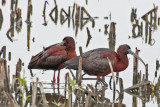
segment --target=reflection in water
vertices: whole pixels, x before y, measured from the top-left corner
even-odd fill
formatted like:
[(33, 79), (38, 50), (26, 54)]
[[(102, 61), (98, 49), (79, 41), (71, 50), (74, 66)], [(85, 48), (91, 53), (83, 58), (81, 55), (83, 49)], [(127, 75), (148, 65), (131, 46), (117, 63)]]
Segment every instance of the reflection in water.
[(134, 21), (135, 20), (137, 19), (137, 13), (136, 15), (137, 9), (132, 8), (131, 17), (130, 17), (132, 24)]
[(7, 32), (6, 34), (8, 39), (12, 42), (13, 42), (13, 40), (9, 34), (13, 28), (12, 26)]
[[(142, 21), (140, 25), (139, 23), (139, 19), (138, 21), (137, 19), (135, 24), (133, 24), (132, 32), (132, 36), (133, 38), (142, 37), (143, 33), (143, 25)], [(138, 30), (137, 35), (136, 32), (136, 27)]]
[[(71, 20), (73, 24), (73, 30), (76, 26), (75, 32), (75, 35), (79, 34), (78, 33), (79, 24), (80, 26), (81, 31), (85, 25), (90, 21), (92, 22), (92, 27), (96, 26), (95, 25), (95, 21), (94, 20), (84, 7), (76, 6), (78, 5), (74, 3), (72, 13), (71, 15), (71, 10), (69, 5), (68, 9), (68, 13), (62, 8), (61, 7), (60, 14), (60, 23), (63, 25), (67, 20), (68, 22), (68, 29), (70, 26), (70, 19), (73, 19)], [(56, 24), (57, 24), (58, 18), (58, 9), (57, 4), (51, 11), (49, 15), (52, 21)], [(85, 18), (83, 17), (85, 12), (86, 16), (87, 14), (87, 18)], [(44, 18), (44, 25), (46, 25), (45, 16)], [(54, 16), (52, 15), (54, 11), (55, 15)], [(45, 10), (44, 8), (43, 14), (46, 12), (44, 12)], [(43, 7), (45, 8), (45, 6)], [(76, 9), (76, 13), (75, 11)]]
[(155, 92), (154, 90), (155, 93), (152, 92), (153, 98), (155, 94), (156, 100), (157, 98), (157, 103), (158, 107), (160, 106), (160, 90), (159, 92), (160, 88), (160, 77), (159, 75), (158, 81), (155, 86)]
[(113, 50), (115, 50), (116, 38), (116, 31), (115, 27), (116, 23), (115, 22), (111, 22), (110, 26), (109, 39), (109, 48)]
[(44, 23), (41, 25), (47, 26), (46, 16), (45, 11), (46, 13), (46, 4), (49, 4), (48, 1), (45, 1), (44, 6), (43, 13), (42, 17), (44, 17)]
[(6, 34), (8, 39), (12, 42), (13, 42), (13, 40), (15, 29), (14, 31), (15, 21), (16, 23), (16, 31), (19, 33), (21, 31), (22, 27), (22, 23), (21, 10), (19, 7), (17, 10), (18, 0), (14, 1), (15, 0), (11, 0), (11, 7), (10, 22), (10, 27), (7, 32)]
[(5, 5), (6, 4), (6, 0), (2, 0), (2, 5)]
[(0, 30), (1, 30), (3, 22), (3, 16), (1, 8), (0, 9)]
[(156, 66), (155, 77), (157, 77), (157, 71), (159, 70), (160, 66), (159, 60), (156, 60)]
[(2, 54), (3, 54), (3, 57), (5, 60), (6, 56), (6, 46), (3, 46), (0, 51), (0, 59)]
[[(60, 12), (60, 21), (62, 25), (68, 20), (68, 29), (70, 26), (70, 5), (68, 8), (68, 13), (62, 8)], [(63, 15), (64, 14), (66, 15)]]
[(87, 48), (89, 44), (92, 37), (88, 28), (89, 27), (86, 28), (88, 37), (86, 45)]
[(11, 32), (11, 37), (14, 37), (14, 24), (15, 20), (14, 22), (15, 18), (14, 20), (15, 14), (15, 13), (12, 9), (10, 16), (10, 21), (11, 25), (10, 23), (10, 28), (12, 28), (10, 32)]
[[(57, 4), (51, 11), (49, 15), (52, 21), (56, 24), (57, 24), (58, 18), (58, 9)], [(54, 17), (55, 15), (54, 19), (52, 15), (53, 14), (54, 10), (55, 12), (55, 13)]]
[(83, 14), (84, 13), (87, 15), (89, 20), (92, 21), (92, 28), (96, 27), (95, 26), (95, 21), (94, 20), (84, 7), (81, 7), (81, 20), (83, 20), (84, 19)]
[[(158, 6), (156, 8), (154, 5), (154, 8), (141, 17), (145, 22), (145, 43), (149, 42), (147, 43), (152, 46), (155, 44), (155, 40), (153, 39), (152, 38), (152, 32), (156, 30), (157, 30), (157, 24), (160, 25), (157, 23), (157, 19), (160, 20), (157, 18), (157, 14)], [(142, 21), (139, 25), (139, 20), (137, 18), (137, 13), (136, 15), (137, 9), (132, 8), (131, 17), (131, 22), (133, 23), (132, 26), (133, 26), (132, 31), (132, 36), (133, 38), (142, 37), (143, 33), (143, 23)], [(138, 29), (137, 35), (136, 33), (136, 29)], [(149, 38), (148, 36), (149, 34)]]
[(26, 22), (27, 24), (27, 47), (29, 52), (30, 50), (30, 31), (31, 33), (30, 29), (31, 31), (30, 26), (31, 28), (31, 23), (30, 18), (32, 14), (32, 7), (31, 0), (28, 0), (28, 5), (27, 18)]
[(104, 34), (108, 35), (109, 34), (108, 31), (109, 26), (110, 25), (106, 24), (104, 26), (105, 32), (104, 30)]
[(160, 65), (159, 60), (156, 60), (156, 70), (159, 70)]
[(8, 55), (8, 60), (11, 61), (11, 52), (9, 52)]
[[(151, 39), (152, 27), (154, 32), (156, 29), (157, 31), (157, 13), (158, 7), (155, 7), (154, 5), (154, 9), (151, 10), (144, 15), (143, 14), (142, 18), (145, 22), (145, 43), (147, 43), (148, 40), (148, 42), (148, 44), (152, 45), (151, 46), (155, 44), (155, 40), (153, 39)], [(149, 33), (149, 40), (146, 39), (148, 38), (148, 31)], [(150, 16), (150, 21), (149, 19)]]
[(75, 35), (77, 36), (79, 24), (80, 11), (80, 7), (79, 6), (78, 7), (76, 3), (76, 8), (75, 21), (76, 30), (75, 31)]
[(18, 33), (21, 32), (22, 26), (22, 22), (21, 9), (19, 7), (16, 12), (16, 30)]

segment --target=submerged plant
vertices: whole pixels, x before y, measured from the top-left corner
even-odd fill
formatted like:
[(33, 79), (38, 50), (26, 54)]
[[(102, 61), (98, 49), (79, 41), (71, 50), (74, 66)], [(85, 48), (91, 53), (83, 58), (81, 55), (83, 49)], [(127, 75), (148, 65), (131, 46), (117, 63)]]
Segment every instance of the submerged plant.
[(21, 91), (20, 95), (22, 98), (22, 107), (24, 107), (24, 105), (27, 100), (27, 99), (31, 97), (31, 95), (27, 95), (25, 99), (24, 95), (27, 93), (25, 93), (26, 87), (26, 82), (25, 77), (26, 79), (25, 74), (25, 69), (23, 69), (23, 77), (21, 78), (15, 78), (12, 80), (12, 84), (14, 88), (14, 84), (16, 80), (19, 80), (20, 82), (20, 86), (22, 86), (22, 89), (20, 89)]
[[(66, 92), (68, 92), (69, 96), (69, 98), (70, 98), (73, 92), (77, 89), (82, 90), (80, 91), (84, 91), (81, 87), (77, 85), (75, 80), (72, 80), (70, 77), (69, 80), (70, 85), (71, 83), (72, 89), (73, 90), (65, 89)], [(63, 104), (60, 102), (53, 101), (52, 103), (57, 106), (60, 107), (65, 107), (65, 103), (66, 105), (65, 101)]]

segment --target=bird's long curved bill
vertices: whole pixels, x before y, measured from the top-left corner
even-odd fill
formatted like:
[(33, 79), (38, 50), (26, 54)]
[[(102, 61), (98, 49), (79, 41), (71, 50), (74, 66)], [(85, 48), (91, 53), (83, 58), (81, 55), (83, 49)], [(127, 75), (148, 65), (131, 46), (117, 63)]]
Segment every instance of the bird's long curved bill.
[(141, 61), (144, 65), (145, 66), (146, 66), (145, 62), (136, 54), (132, 51), (130, 49), (128, 50), (129, 54), (130, 54), (134, 56)]

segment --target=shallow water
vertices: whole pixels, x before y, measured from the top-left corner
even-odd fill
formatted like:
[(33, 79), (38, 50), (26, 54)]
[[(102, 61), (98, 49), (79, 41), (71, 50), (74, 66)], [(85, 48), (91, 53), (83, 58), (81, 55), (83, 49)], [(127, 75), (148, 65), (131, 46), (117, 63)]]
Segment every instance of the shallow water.
[[(89, 0), (87, 5), (85, 0), (81, 1), (82, 0), (67, 0), (69, 1), (60, 0), (56, 1), (58, 8), (58, 17), (57, 24), (54, 23), (49, 15), (50, 11), (56, 6), (53, 0), (48, 2), (46, 5), (45, 15), (47, 24), (43, 25), (44, 21), (43, 12), (44, 4), (44, 0), (35, 0), (31, 1), (33, 10), (30, 19), (31, 23), (30, 34), (30, 40), (31, 41), (27, 42), (27, 22), (26, 24), (27, 17), (27, 13), (28, 1), (18, 1), (18, 5), (17, 7), (21, 9), (22, 15), (22, 30), (18, 33), (15, 29), (14, 33), (13, 42), (12, 42), (7, 38), (6, 34), (10, 26), (10, 15), (11, 11), (10, 6), (10, 1), (6, 1), (6, 4), (2, 6), (2, 2), (0, 5), (3, 15), (3, 22), (0, 31), (0, 47), (6, 45), (7, 49), (7, 59), (8, 57), (8, 52), (11, 52), (11, 61), (6, 62), (10, 65), (11, 75), (15, 74), (16, 66), (15, 66), (19, 58), (24, 62), (24, 66), (27, 83), (34, 81), (36, 77), (39, 77), (40, 81), (50, 82), (53, 77), (53, 71), (33, 70), (34, 78), (31, 78), (29, 70), (28, 71), (27, 66), (30, 60), (31, 56), (36, 54), (41, 51), (45, 47), (60, 42), (66, 36), (71, 36), (75, 39), (76, 43), (76, 51), (79, 56), (79, 46), (82, 46), (83, 52), (93, 49), (98, 48), (106, 48), (110, 47), (109, 42), (109, 35), (104, 34), (105, 31), (104, 26), (106, 24), (110, 25), (110, 22), (115, 22), (116, 33), (115, 46), (115, 50), (122, 44), (129, 44), (134, 52), (136, 47), (140, 50), (139, 55), (148, 65), (149, 76), (149, 80), (154, 84), (158, 80), (159, 74), (158, 69), (158, 75), (155, 79), (156, 64), (156, 60), (160, 60), (159, 53), (160, 55), (160, 37), (158, 36), (160, 33), (160, 28), (158, 25), (158, 18), (160, 18), (160, 12), (158, 7), (157, 14), (157, 30), (152, 31), (152, 39), (151, 44), (145, 42), (145, 21), (141, 17), (150, 10), (154, 8), (154, 5), (160, 7), (160, 2), (155, 0), (151, 1), (141, 0), (125, 0), (121, 1), (111, 0), (113, 1), (105, 0)], [(71, 6), (71, 14), (73, 8), (74, 2), (79, 6), (84, 6), (85, 8), (92, 17), (99, 17), (95, 21), (95, 25), (93, 28), (91, 20), (84, 26), (82, 30), (78, 27), (78, 32), (75, 36), (76, 27), (73, 28), (73, 22), (71, 18), (70, 23), (70, 27), (68, 27), (68, 20), (62, 25), (60, 21), (60, 10), (63, 8), (68, 13), (68, 6)], [(132, 24), (130, 19), (132, 8), (137, 8), (137, 19), (143, 23), (143, 34), (141, 37), (133, 38), (132, 35)], [(128, 55), (129, 59), (129, 65), (127, 69), (119, 74), (120, 77), (123, 78), (124, 89), (132, 86), (133, 68), (133, 56)], [(124, 95), (123, 103), (127, 107), (132, 106), (132, 96), (126, 93)], [(146, 103), (146, 107), (154, 106), (158, 106), (155, 96), (152, 100)], [(87, 33), (86, 26), (90, 30), (90, 34), (92, 37), (87, 48), (86, 46), (88, 35), (87, 37)], [(106, 97), (112, 101), (113, 94), (111, 90), (106, 90)], [(65, 69), (61, 71), (61, 82), (64, 82), (64, 74), (70, 70)], [(144, 68), (143, 64), (139, 61), (139, 68), (144, 74)], [(87, 80), (83, 82), (84, 85), (91, 83), (95, 84), (96, 81), (87, 81)], [(138, 107), (142, 105), (142, 101), (138, 98)], [(110, 78), (106, 76), (107, 84)], [(46, 90), (46, 92), (52, 92), (52, 90)], [(110, 27), (109, 25), (108, 31), (109, 33)], [(103, 18), (108, 16), (108, 19)], [(28, 42), (30, 47), (27, 47)], [(85, 14), (84, 17), (88, 17)], [(34, 37), (34, 42), (32, 41)], [(85, 77), (90, 77), (89, 75)], [(137, 34), (137, 28), (136, 31)]]

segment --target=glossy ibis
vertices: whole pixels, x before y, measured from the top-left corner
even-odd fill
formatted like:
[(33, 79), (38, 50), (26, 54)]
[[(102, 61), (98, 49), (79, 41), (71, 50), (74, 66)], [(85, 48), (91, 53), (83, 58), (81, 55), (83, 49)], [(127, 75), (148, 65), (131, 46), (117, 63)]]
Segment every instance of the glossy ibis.
[[(68, 60), (76, 56), (75, 47), (75, 42), (73, 38), (68, 36), (63, 39), (63, 42), (52, 45), (46, 48), (42, 51), (37, 54), (38, 55), (32, 56), (30, 63), (29, 61), (29, 63), (28, 68), (31, 69), (46, 69), (46, 70), (50, 69), (55, 71), (58, 70), (57, 83), (59, 83), (60, 77), (59, 79), (60, 75), (60, 69), (64, 68), (64, 64), (63, 63)], [(53, 83), (55, 83), (56, 79), (55, 78), (55, 73), (54, 71), (53, 79)]]
[[(82, 58), (82, 70), (89, 75), (95, 75), (99, 77), (100, 76), (105, 76), (111, 73), (110, 67), (109, 64), (107, 57), (110, 59), (114, 72), (119, 72), (125, 70), (128, 66), (129, 62), (128, 59), (127, 54), (131, 54), (135, 56), (137, 58), (145, 65), (144, 61), (137, 55), (133, 52), (129, 49), (132, 49), (127, 45), (126, 44), (119, 46), (119, 48), (117, 49), (117, 53), (114, 51), (110, 49), (106, 48), (100, 48), (96, 49), (83, 53)], [(78, 70), (79, 60), (79, 56), (76, 57), (71, 59), (65, 62), (64, 64), (65, 64), (67, 68), (72, 69)]]

